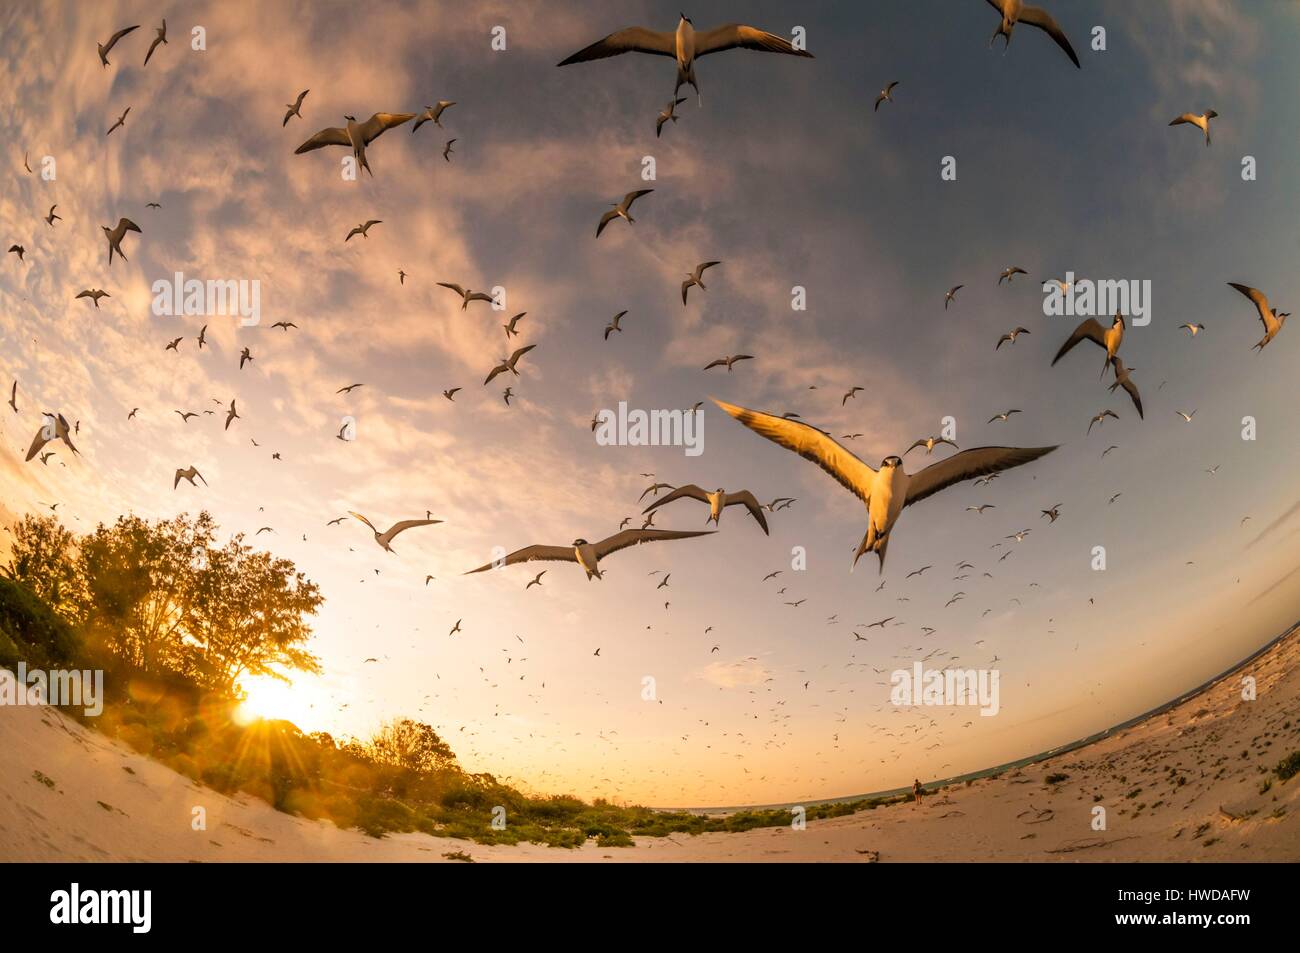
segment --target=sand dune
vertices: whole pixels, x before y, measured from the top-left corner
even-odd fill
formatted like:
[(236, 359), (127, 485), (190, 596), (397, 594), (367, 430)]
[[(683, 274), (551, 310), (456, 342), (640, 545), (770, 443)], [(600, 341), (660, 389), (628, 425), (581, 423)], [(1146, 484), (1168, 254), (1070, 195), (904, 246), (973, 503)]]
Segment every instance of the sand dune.
[[(1088, 747), (1009, 774), (927, 796), (922, 806), (896, 805), (789, 829), (639, 839), (635, 848), (554, 849), (535, 845), (488, 847), (460, 840), (408, 833), (378, 839), (277, 812), (261, 800), (217, 794), (50, 709), (0, 707), (0, 860), (13, 861), (445, 861), (444, 854), (462, 852), (479, 861), (956, 861), (983, 859), (1002, 861), (1300, 861), (1300, 775), (1282, 783), (1271, 771), (1281, 759), (1300, 749), (1300, 633), (1294, 632), (1265, 654), (1177, 707)], [(1247, 674), (1257, 679), (1258, 699), (1249, 703), (1241, 698), (1241, 678)], [(1106, 808), (1106, 830), (1093, 830), (1093, 806)], [(192, 829), (194, 807), (206, 808), (206, 830)], [(1048, 786), (1045, 777), (1063, 774), (1069, 777)]]

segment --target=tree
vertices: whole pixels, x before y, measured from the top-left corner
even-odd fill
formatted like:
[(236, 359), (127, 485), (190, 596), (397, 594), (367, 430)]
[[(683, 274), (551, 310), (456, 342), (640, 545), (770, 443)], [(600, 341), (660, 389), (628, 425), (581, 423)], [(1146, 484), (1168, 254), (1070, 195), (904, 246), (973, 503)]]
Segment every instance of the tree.
[(13, 527), (10, 561), (3, 569), (8, 578), (21, 583), (66, 621), (76, 622), (80, 613), (82, 592), (75, 554), (76, 537), (52, 516), (35, 516), (28, 514)]
[(100, 525), (80, 543), (80, 567), (86, 590), (85, 628), (91, 638), (131, 666), (147, 672), (181, 669), (186, 627), (192, 617), (195, 576), (215, 536), (215, 523), (206, 511), (193, 518), (185, 514), (151, 523), (133, 515), (121, 517), (111, 526)]
[(449, 745), (441, 739), (430, 725), (406, 719), (396, 719), (383, 725), (370, 740), (367, 751), (372, 760), (380, 764), (409, 770), (419, 773), (426, 773), (455, 767), (455, 756)]
[(211, 687), (230, 693), (243, 675), (269, 675), (282, 678), (274, 667), (288, 667), (311, 673), (320, 672), (318, 660), (303, 648), (312, 633), (306, 617), (314, 615), (323, 601), (318, 586), (297, 570), (291, 561), (251, 549), (239, 533), (222, 549), (208, 550), (205, 565), (196, 573), (188, 632), (195, 644), (202, 646)]

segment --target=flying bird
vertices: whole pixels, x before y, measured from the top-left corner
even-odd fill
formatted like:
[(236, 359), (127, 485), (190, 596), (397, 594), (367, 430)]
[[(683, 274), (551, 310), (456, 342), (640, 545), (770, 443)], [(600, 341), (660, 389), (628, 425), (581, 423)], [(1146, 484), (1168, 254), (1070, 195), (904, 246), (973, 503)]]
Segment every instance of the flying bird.
[(881, 90), (876, 99), (873, 111), (877, 111), (882, 102), (893, 102), (892, 91), (899, 83), (897, 80), (889, 83), (886, 87)]
[(296, 149), (294, 154), (301, 154), (328, 146), (343, 146), (351, 148), (354, 160), (373, 177), (373, 173), (367, 161), (366, 147), (386, 131), (415, 118), (413, 114), (374, 113), (365, 123), (360, 123), (352, 116), (345, 116), (346, 127), (328, 127), (319, 131)]
[(459, 139), (454, 138), (447, 140), (442, 154), (445, 161), (449, 163), (450, 161), (450, 156), (453, 152), (452, 145)]
[(1199, 332), (1205, 329), (1205, 324), (1195, 324), (1185, 323), (1179, 326), (1179, 329), (1185, 329), (1189, 331), (1191, 337), (1195, 337)]
[(503, 325), (507, 338), (514, 336), (518, 336), (517, 324), (528, 312), (522, 312), (512, 317), (507, 324)]
[(1201, 114), (1187, 113), (1182, 114), (1171, 121), (1168, 126), (1173, 126), (1181, 124), (1190, 124), (1198, 128), (1204, 133), (1206, 147), (1211, 144), (1210, 125), (1210, 120), (1218, 117), (1218, 113), (1211, 108)]
[(385, 550), (389, 552), (395, 552), (390, 545), (393, 539), (399, 534), (406, 530), (411, 528), (441, 523), (441, 520), (429, 519), (411, 519), (399, 521), (382, 533), (365, 516), (350, 510), (349, 514), (362, 522), (373, 531), (376, 542)]
[(706, 261), (697, 265), (692, 273), (688, 273), (686, 280), (681, 284), (681, 290), (683, 305), (687, 305), (687, 297), (688, 289), (693, 285), (700, 287), (702, 291), (707, 289), (702, 280), (703, 272), (710, 267), (721, 264), (721, 261)]
[(61, 413), (57, 414), (45, 412), (45, 422), (37, 432), (25, 458), (25, 462), (29, 462), (44, 448), (46, 444), (54, 440), (62, 440), (75, 455), (81, 453), (71, 441), (71, 430), (66, 419)]
[(25, 247), (19, 244), (12, 244), (7, 250), (7, 252), (16, 254), (20, 262), (23, 261), (25, 252)]
[(48, 225), (53, 226), (54, 220), (63, 220), (62, 217), (55, 214), (55, 209), (59, 206), (55, 204), (51, 206), (47, 215), (44, 219)]
[(413, 135), (425, 122), (432, 121), (441, 128), (440, 116), (446, 109), (456, 105), (454, 101), (439, 100), (434, 106), (427, 106), (425, 112), (419, 115), (416, 119), (411, 131)]
[(1068, 352), (1082, 341), (1087, 340), (1106, 350), (1106, 358), (1103, 364), (1102, 378), (1118, 352), (1123, 339), (1126, 325), (1123, 315), (1117, 312), (1109, 329), (1104, 328), (1095, 318), (1088, 318), (1081, 322), (1063, 344), (1051, 362), (1052, 367)]
[(1010, 409), (1002, 413), (995, 415), (989, 419), (988, 424), (997, 421), (1007, 421), (1010, 415), (1018, 413), (1022, 413), (1022, 411), (1017, 409)]
[(958, 285), (954, 286), (945, 293), (945, 305), (944, 303), (945, 310), (947, 310), (949, 303), (955, 301), (956, 292), (965, 286), (959, 283)]
[(103, 66), (106, 67), (110, 64), (107, 55), (120, 39), (140, 27), (137, 24), (129, 27), (122, 29), (113, 34), (106, 43), (97, 44), (99, 57)]
[(1009, 343), (1014, 344), (1017, 338), (1021, 334), (1030, 334), (1029, 330), (1023, 327), (1017, 327), (1001, 336), (998, 341), (995, 350), (999, 349), (1005, 343)]
[(658, 115), (656, 122), (656, 137), (659, 138), (664, 124), (669, 121), (676, 123), (678, 118), (675, 112), (675, 107), (687, 101), (683, 98), (673, 98), (667, 105)]
[(143, 65), (147, 66), (148, 62), (156, 48), (161, 44), (169, 44), (166, 37), (167, 31), (166, 19), (164, 18), (161, 26), (155, 29), (156, 35), (148, 49)]
[(173, 489), (175, 490), (181, 479), (186, 479), (193, 486), (198, 486), (195, 482), (196, 477), (203, 482), (205, 486), (208, 485), (206, 480), (193, 464), (188, 469), (176, 469), (174, 477)]
[(520, 376), (515, 366), (522, 356), (537, 346), (530, 344), (514, 351), (510, 357), (500, 359), (500, 363), (492, 369), (484, 382), (485, 386), (500, 374), (508, 371), (515, 375)]
[(492, 296), (483, 292), (475, 292), (466, 288), (462, 288), (459, 284), (446, 282), (437, 282), (436, 285), (449, 289), (461, 296), (462, 300), (462, 311), (467, 310), (468, 304), (472, 301), (483, 301), (492, 303), (494, 299)]
[(369, 220), (355, 227), (349, 232), (345, 238), (345, 242), (355, 235), (360, 234), (363, 238), (367, 238), (369, 228), (376, 224), (382, 223), (382, 220)]
[(223, 430), (228, 430), (231, 423), (236, 419), (242, 419), (236, 410), (236, 402), (233, 398), (228, 409), (224, 427)]
[(1118, 414), (1111, 410), (1107, 409), (1090, 418), (1091, 419), (1087, 433), (1089, 434), (1094, 425), (1099, 424), (1104, 425), (1104, 420), (1108, 417), (1119, 419)]
[(122, 250), (121, 243), (128, 231), (132, 231), (142, 235), (142, 231), (137, 224), (122, 216), (114, 227), (101, 226), (109, 246), (109, 266), (111, 267), (114, 251), (124, 260), (129, 260)]
[(632, 546), (655, 541), (665, 541), (711, 535), (716, 531), (678, 531), (651, 529), (628, 529), (593, 544), (579, 537), (569, 546), (532, 545), (511, 553), (501, 561), (493, 562), (469, 571), (465, 574), (482, 572), (500, 565), (512, 565), (533, 560), (566, 561), (578, 563), (585, 572), (588, 580), (602, 578), (602, 572), (599, 567), (599, 560), (613, 553)]
[(925, 447), (927, 456), (930, 456), (935, 446), (939, 444), (948, 444), (954, 447), (954, 449), (959, 449), (957, 444), (953, 441), (945, 437), (939, 437), (929, 436), (927, 437), (918, 439), (905, 451), (904, 456), (912, 450), (921, 447)]
[(1144, 418), (1143, 409), (1140, 394), (1136, 385), (1130, 375), (1133, 369), (1125, 366), (1121, 358), (1117, 354), (1113, 359), (1114, 370), (1116, 379), (1108, 388), (1112, 394), (1117, 387), (1122, 387), (1132, 400), (1140, 418)]
[(1026, 464), (1053, 451), (1055, 447), (1020, 448), (1004, 447), (982, 447), (959, 452), (910, 475), (904, 471), (902, 459), (895, 455), (885, 457), (877, 471), (821, 431), (801, 423), (715, 400), (719, 407), (756, 433), (816, 463), (861, 500), (868, 510), (869, 522), (867, 531), (855, 554), (854, 563), (866, 552), (875, 552), (879, 559), (881, 573), (892, 530), (903, 509), (959, 482)]
[(1001, 21), (989, 40), (990, 49), (998, 36), (1005, 36), (1005, 49), (1009, 49), (1013, 30), (1017, 23), (1023, 23), (1039, 28), (1049, 35), (1066, 54), (1078, 69), (1081, 65), (1065, 33), (1053, 18), (1043, 8), (1027, 5), (1021, 0), (987, 0), (1001, 15)]
[(729, 493), (721, 487), (714, 491), (707, 491), (694, 484), (688, 484), (676, 488), (662, 498), (656, 500), (642, 512), (647, 513), (663, 505), (682, 498), (690, 498), (709, 504), (710, 514), (707, 521), (718, 525), (723, 508), (734, 505), (743, 505), (758, 523), (765, 533), (770, 535), (763, 510), (758, 501), (750, 491), (744, 490)]
[(298, 94), (294, 103), (286, 105), (287, 111), (284, 116), (282, 124), (282, 128), (287, 125), (288, 120), (295, 116), (302, 118), (300, 110), (303, 101), (310, 90), (306, 89)]
[(125, 119), (130, 110), (131, 106), (127, 108), (121, 115), (117, 121), (110, 127), (106, 133), (106, 136), (119, 127), (124, 126)]
[(1004, 280), (1011, 284), (1015, 274), (1029, 274), (1025, 270), (1017, 266), (1009, 266), (1000, 273), (998, 284), (1000, 285)]
[(623, 310), (616, 314), (607, 325), (604, 329), (604, 340), (608, 340), (611, 333), (616, 332), (622, 333), (622, 329), (620, 323), (621, 318), (627, 314), (628, 310)]
[(741, 354), (739, 355), (729, 356), (715, 360), (706, 365), (703, 369), (706, 370), (719, 366), (725, 366), (728, 372), (731, 372), (733, 364), (741, 360), (754, 359), (751, 355)]
[(674, 57), (676, 61), (676, 80), (674, 98), (683, 84), (689, 84), (700, 97), (694, 69), (695, 60), (701, 56), (732, 49), (746, 49), (812, 58), (812, 54), (795, 47), (783, 38), (748, 25), (728, 24), (697, 33), (690, 18), (682, 14), (675, 32), (655, 31), (642, 27), (629, 27), (611, 34), (564, 59), (558, 66), (604, 58), (630, 52)]
[(626, 220), (630, 225), (635, 221), (630, 214), (630, 209), (633, 203), (640, 197), (655, 191), (652, 189), (641, 189), (627, 193), (619, 203), (611, 203), (614, 207), (609, 211), (603, 214), (597, 227), (596, 236), (599, 237), (603, 230), (611, 220), (620, 217)]
[(1264, 337), (1251, 348), (1261, 350), (1279, 333), (1290, 313), (1281, 313), (1270, 307), (1267, 297), (1259, 290), (1239, 283), (1229, 282), (1228, 284), (1251, 300), (1257, 310), (1266, 332)]

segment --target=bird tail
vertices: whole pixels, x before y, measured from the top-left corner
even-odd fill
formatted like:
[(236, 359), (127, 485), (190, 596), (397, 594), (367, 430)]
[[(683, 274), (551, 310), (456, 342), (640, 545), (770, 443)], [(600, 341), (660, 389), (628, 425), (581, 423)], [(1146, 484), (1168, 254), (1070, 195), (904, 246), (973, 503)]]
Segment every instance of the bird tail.
[(888, 534), (877, 536), (874, 526), (869, 525), (868, 529), (855, 553), (853, 567), (854, 569), (859, 558), (867, 552), (875, 552), (879, 558), (879, 571), (883, 574), (883, 566), (889, 539)]

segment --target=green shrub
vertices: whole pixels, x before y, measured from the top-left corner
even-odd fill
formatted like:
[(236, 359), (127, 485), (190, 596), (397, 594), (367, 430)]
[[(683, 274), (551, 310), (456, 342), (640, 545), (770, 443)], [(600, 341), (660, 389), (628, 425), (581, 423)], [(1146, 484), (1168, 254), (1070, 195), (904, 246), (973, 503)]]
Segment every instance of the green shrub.
[(12, 667), (24, 660), (31, 669), (71, 668), (80, 653), (81, 645), (71, 627), (23, 585), (0, 576), (0, 666)]
[(1296, 751), (1279, 762), (1275, 770), (1275, 772), (1281, 781), (1286, 781), (1300, 773), (1300, 751)]

